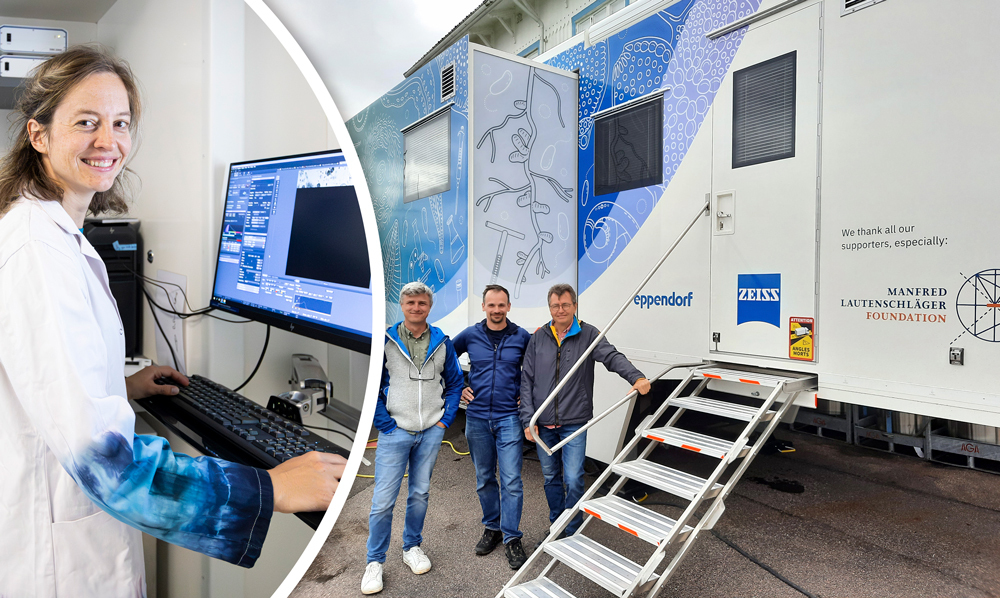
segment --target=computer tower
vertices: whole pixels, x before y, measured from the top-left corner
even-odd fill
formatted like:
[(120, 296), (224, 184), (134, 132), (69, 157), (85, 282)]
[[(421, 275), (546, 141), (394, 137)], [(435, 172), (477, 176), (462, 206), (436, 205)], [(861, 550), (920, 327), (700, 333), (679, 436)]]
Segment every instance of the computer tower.
[(124, 330), (126, 346), (126, 358), (142, 354), (142, 279), (142, 259), (143, 245), (139, 230), (141, 222), (137, 219), (111, 219), (89, 218), (85, 222), (83, 231), (89, 242), (94, 246), (107, 268), (111, 291), (116, 299)]

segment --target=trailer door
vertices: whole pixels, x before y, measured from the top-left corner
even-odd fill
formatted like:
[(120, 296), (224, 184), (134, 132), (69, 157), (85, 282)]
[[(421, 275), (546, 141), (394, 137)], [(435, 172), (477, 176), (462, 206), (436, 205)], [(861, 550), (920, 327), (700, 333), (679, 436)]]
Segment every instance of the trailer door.
[[(789, 359), (794, 332), (809, 334), (808, 346), (814, 348), (815, 315), (817, 310), (818, 194), (821, 3), (778, 16), (772, 21), (751, 25), (715, 100), (713, 112), (713, 163), (711, 273), (711, 351)], [(815, 353), (796, 351), (795, 359), (815, 360)]]

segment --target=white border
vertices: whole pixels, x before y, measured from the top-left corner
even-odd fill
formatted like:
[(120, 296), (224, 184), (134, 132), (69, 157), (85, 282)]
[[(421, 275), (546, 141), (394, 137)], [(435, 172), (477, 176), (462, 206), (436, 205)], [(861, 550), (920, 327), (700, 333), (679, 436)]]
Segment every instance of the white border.
[(292, 569), (274, 593), (271, 598), (286, 598), (298, 584), (309, 566), (325, 543), (345, 503), (356, 476), (368, 439), (367, 435), (372, 423), (375, 404), (374, 398), (381, 378), (384, 344), (380, 333), (384, 328), (384, 281), (381, 251), (373, 206), (359, 158), (344, 121), (330, 93), (312, 63), (281, 21), (262, 0), (245, 0), (246, 5), (253, 10), (275, 36), (298, 67), (320, 104), (345, 156), (356, 190), (367, 240), (372, 278), (372, 343), (366, 393), (358, 429), (342, 480), (322, 521)]

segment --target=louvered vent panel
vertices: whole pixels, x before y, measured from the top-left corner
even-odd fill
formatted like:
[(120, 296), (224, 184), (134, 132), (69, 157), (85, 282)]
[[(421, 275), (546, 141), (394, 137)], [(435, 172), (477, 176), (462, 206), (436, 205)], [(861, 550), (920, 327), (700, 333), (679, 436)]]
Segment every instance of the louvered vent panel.
[(871, 0), (844, 0), (844, 8), (847, 9), (853, 8), (859, 4), (863, 4)]
[(455, 94), (455, 63), (453, 62), (444, 67), (441, 72), (441, 100), (442, 102), (454, 96)]
[(450, 189), (450, 109), (444, 109), (440, 114), (421, 124), (404, 132), (404, 203), (441, 193)]
[(736, 72), (734, 78), (733, 168), (793, 157), (795, 153), (795, 141), (796, 53), (793, 52)]

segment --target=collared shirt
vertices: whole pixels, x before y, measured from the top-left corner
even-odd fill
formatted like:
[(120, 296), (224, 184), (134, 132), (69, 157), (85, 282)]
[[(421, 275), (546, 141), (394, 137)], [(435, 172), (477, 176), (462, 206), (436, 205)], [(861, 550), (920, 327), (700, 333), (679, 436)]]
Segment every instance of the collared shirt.
[(575, 316), (574, 319), (566, 329), (560, 332), (556, 328), (555, 324), (553, 323), (550, 324), (550, 328), (553, 334), (557, 341), (557, 345), (560, 346), (562, 342), (576, 321)]
[(426, 358), (430, 342), (429, 325), (419, 336), (414, 336), (410, 330), (405, 326), (405, 322), (400, 322), (398, 330), (400, 338), (404, 344), (414, 364), (418, 367), (422, 365)]

